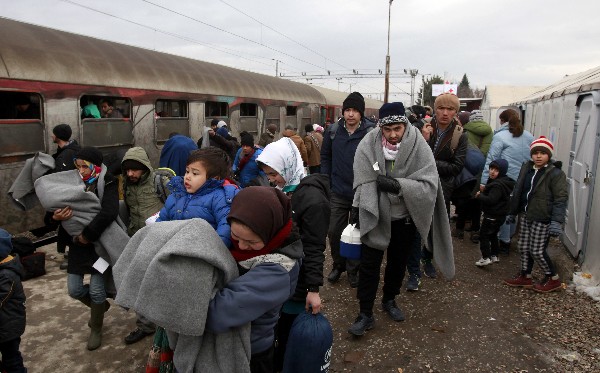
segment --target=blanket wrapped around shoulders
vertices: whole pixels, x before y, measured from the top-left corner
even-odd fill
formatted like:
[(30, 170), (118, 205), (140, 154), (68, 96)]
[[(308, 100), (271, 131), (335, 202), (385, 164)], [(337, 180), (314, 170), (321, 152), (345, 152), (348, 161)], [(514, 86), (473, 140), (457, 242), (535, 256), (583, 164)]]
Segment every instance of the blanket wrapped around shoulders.
[(213, 334), (205, 329), (208, 306), (215, 293), (238, 275), (237, 264), (219, 236), (209, 223), (202, 219), (192, 219), (156, 223), (140, 229), (131, 239), (113, 270), (118, 291), (116, 301), (120, 305), (134, 310), (156, 324), (166, 329), (170, 346), (174, 353), (174, 364), (178, 372), (249, 372), (250, 352), (250, 324), (219, 334)]
[(31, 209), (39, 202), (34, 190), (34, 182), (50, 170), (55, 169), (55, 159), (50, 155), (38, 151), (32, 158), (27, 159), (20, 173), (15, 179), (8, 192), (9, 197), (15, 207), (23, 211)]
[[(434, 253), (434, 260), (447, 280), (453, 278), (455, 269), (449, 223), (436, 164), (430, 148), (414, 126), (407, 125), (394, 162), (394, 166), (389, 176), (393, 177), (400, 183), (401, 189), (400, 196), (404, 201), (411, 217), (421, 237), (431, 239), (425, 240), (429, 250)], [(391, 237), (391, 202), (388, 193), (378, 191), (376, 180), (379, 174), (385, 175), (386, 170), (382, 144), (382, 131), (378, 129), (368, 133), (358, 145), (353, 164), (355, 193), (353, 206), (359, 206), (361, 241), (370, 247), (381, 250), (387, 250)]]
[[(50, 174), (37, 179), (34, 184), (36, 193), (42, 206), (48, 211), (53, 211), (69, 205), (73, 212), (72, 218), (62, 221), (60, 225), (72, 236), (77, 236), (82, 233), (83, 229), (91, 222), (101, 209), (101, 200), (104, 187), (104, 177), (107, 171), (106, 165), (102, 165), (102, 171), (98, 179), (98, 197), (94, 192), (85, 192), (85, 185), (76, 169)], [(96, 253), (110, 264), (114, 265), (124, 249), (129, 239), (123, 224), (117, 219), (106, 228), (98, 240), (94, 242)]]

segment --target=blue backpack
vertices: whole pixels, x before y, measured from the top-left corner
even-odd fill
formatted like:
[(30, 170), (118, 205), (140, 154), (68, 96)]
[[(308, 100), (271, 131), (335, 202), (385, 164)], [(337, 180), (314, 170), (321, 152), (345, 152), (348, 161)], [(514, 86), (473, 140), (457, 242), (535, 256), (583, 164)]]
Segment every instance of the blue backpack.
[(296, 317), (290, 331), (285, 353), (283, 369), (283, 373), (304, 373), (308, 372), (321, 373), (325, 373), (329, 371), (332, 350), (333, 336), (331, 325), (325, 316), (320, 313), (315, 315), (311, 313), (305, 312)]

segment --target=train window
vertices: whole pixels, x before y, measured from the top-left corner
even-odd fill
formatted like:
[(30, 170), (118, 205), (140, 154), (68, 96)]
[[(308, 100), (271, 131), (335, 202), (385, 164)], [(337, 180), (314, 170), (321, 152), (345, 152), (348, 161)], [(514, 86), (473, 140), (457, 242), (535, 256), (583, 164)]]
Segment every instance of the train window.
[(246, 103), (241, 103), (240, 106), (240, 116), (243, 117), (257, 117), (257, 106), (256, 104)]
[(82, 144), (86, 146), (107, 147), (113, 147), (133, 144), (133, 125), (131, 119), (131, 108), (132, 106), (130, 98), (90, 95), (83, 95), (80, 100), (80, 104), (82, 123)]
[(188, 106), (186, 101), (182, 100), (157, 100), (155, 106), (155, 113), (157, 117), (166, 118), (183, 118), (188, 117)]
[(286, 106), (286, 116), (296, 116), (297, 114), (297, 107), (295, 106)]
[[(45, 150), (44, 131), (44, 125), (41, 120), (42, 97), (37, 93), (29, 92), (0, 91), (0, 157), (27, 155), (32, 154), (36, 152)], [(0, 160), (0, 164), (5, 162)]]
[(207, 101), (205, 105), (205, 117), (228, 117), (228, 103), (226, 102), (215, 102)]

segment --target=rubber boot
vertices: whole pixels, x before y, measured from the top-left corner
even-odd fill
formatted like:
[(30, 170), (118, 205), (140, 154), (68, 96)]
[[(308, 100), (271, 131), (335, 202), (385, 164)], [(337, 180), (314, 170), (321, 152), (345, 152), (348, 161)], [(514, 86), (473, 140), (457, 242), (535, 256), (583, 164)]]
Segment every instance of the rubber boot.
[(105, 304), (103, 303), (99, 304), (93, 303), (91, 305), (91, 315), (90, 322), (91, 330), (87, 345), (87, 349), (91, 351), (96, 349), (101, 346), (103, 321), (105, 310)]

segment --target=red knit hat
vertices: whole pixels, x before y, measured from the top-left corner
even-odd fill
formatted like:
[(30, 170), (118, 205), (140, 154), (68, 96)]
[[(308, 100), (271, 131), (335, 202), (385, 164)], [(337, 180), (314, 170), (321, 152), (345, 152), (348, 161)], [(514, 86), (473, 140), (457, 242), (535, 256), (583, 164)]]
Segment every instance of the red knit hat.
[(551, 141), (544, 136), (540, 136), (539, 138), (533, 141), (530, 145), (530, 153), (533, 154), (536, 150), (541, 150), (549, 154), (551, 158), (554, 150), (554, 147)]

